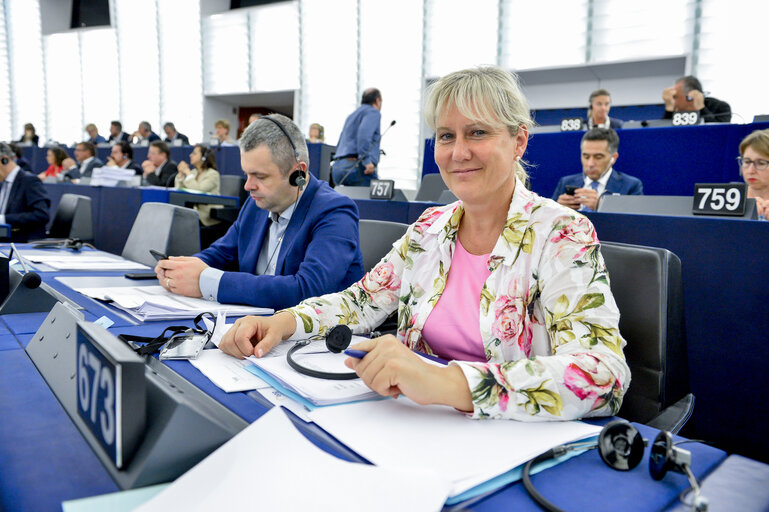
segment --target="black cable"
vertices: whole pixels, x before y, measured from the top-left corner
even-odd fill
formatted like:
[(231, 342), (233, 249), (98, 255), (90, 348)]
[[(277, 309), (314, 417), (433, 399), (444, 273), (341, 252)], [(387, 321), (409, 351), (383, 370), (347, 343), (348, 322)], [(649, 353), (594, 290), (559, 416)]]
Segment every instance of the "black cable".
[(331, 380), (352, 380), (360, 377), (354, 372), (335, 373), (316, 370), (305, 367), (293, 359), (293, 354), (303, 347), (309, 344), (307, 342), (298, 342), (287, 352), (287, 362), (293, 369), (302, 374), (317, 378)]
[(548, 460), (555, 457), (555, 452), (553, 448), (536, 457), (528, 461), (524, 467), (522, 478), (524, 486), (527, 491), (533, 500), (537, 502), (541, 507), (550, 512), (565, 512), (553, 504), (538, 492), (531, 481), (530, 474), (531, 467), (535, 464)]

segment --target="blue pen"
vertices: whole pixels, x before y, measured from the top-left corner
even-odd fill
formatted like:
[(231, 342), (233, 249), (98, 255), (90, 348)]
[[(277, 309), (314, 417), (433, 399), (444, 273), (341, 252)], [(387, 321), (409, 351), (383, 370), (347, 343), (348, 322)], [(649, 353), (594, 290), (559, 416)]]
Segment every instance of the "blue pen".
[(343, 352), (347, 355), (354, 358), (361, 359), (365, 357), (368, 353), (368, 352), (360, 350), (348, 349)]

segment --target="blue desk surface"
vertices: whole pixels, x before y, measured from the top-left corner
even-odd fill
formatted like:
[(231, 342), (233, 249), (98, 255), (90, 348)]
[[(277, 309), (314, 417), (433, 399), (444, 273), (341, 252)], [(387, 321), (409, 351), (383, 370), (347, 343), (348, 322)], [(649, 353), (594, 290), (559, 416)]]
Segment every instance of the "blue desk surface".
[[(0, 377), (0, 469), (0, 509), (8, 512), (18, 510), (59, 510), (61, 501), (116, 491), (115, 485), (62, 409), (21, 347), (32, 337), (18, 325), (40, 325), (45, 314), (5, 315), (1, 320), (15, 332), (19, 332), (17, 345), (11, 334), (0, 335)], [(569, 503), (571, 508), (646, 510), (665, 507), (673, 503), (680, 491), (688, 485), (681, 475), (669, 475), (662, 483), (652, 482), (643, 466), (627, 474), (617, 473), (603, 465), (595, 452), (588, 452), (535, 478), (536, 485), (557, 503)], [(171, 368), (250, 423), (267, 411), (264, 406), (252, 400), (243, 393), (224, 393), (186, 361), (176, 361), (169, 364)], [(509, 509), (511, 504), (522, 510), (536, 510), (519, 482), (473, 505), (474, 510), (496, 510)], [(703, 445), (690, 444), (694, 457), (694, 471), (700, 477), (706, 475), (726, 457), (723, 451)], [(305, 433), (317, 445), (332, 454), (341, 455), (344, 451), (333, 445), (322, 431), (313, 425), (299, 425)], [(155, 335), (164, 327), (164, 322), (147, 325), (123, 325), (110, 328), (113, 333), (129, 333), (143, 335)], [(104, 305), (81, 298), (76, 301), (85, 307), (87, 317), (94, 318), (104, 313), (117, 320)], [(641, 426), (647, 438), (657, 433)], [(43, 280), (50, 283), (54, 274), (46, 273)], [(606, 494), (606, 488), (613, 488), (617, 496)]]

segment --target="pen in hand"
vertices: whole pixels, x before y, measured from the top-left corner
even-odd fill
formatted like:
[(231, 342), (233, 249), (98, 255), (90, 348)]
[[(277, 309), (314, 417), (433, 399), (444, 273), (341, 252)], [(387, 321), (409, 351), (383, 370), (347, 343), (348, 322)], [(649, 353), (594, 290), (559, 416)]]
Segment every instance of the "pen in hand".
[(361, 359), (365, 357), (368, 353), (368, 352), (360, 350), (350, 349), (344, 350), (344, 354), (357, 359)]

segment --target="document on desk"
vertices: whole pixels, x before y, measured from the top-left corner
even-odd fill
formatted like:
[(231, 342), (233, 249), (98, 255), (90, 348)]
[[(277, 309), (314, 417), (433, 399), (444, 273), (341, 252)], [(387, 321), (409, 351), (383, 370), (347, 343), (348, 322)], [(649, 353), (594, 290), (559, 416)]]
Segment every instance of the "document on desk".
[(150, 268), (139, 263), (117, 257), (111, 257), (105, 255), (59, 251), (52, 252), (49, 254), (41, 254), (41, 251), (21, 251), (22, 255), (25, 259), (34, 263), (43, 264), (55, 271), (66, 270), (89, 270), (93, 271), (114, 270), (150, 270)]
[(440, 510), (447, 497), (449, 484), (433, 472), (410, 469), (399, 470), (343, 461), (317, 448), (300, 433), (280, 408), (275, 407), (218, 449), (137, 510), (137, 512), (165, 512), (169, 510), (203, 511), (216, 510), (238, 511), (267, 510), (349, 511)]
[(203, 350), (197, 359), (188, 360), (191, 364), (197, 368), (218, 387), (227, 393), (248, 391), (257, 389), (271, 387), (265, 381), (244, 368), (252, 364), (249, 360), (236, 358), (216, 349)]
[[(281, 386), (307, 400), (315, 406), (321, 406), (380, 398), (378, 394), (366, 386), (361, 379), (343, 380), (333, 380), (321, 379), (301, 374), (289, 366), (286, 357), (267, 357), (257, 358), (251, 355), (248, 359), (254, 366), (276, 381)], [(339, 373), (352, 371), (343, 364), (348, 357), (344, 353), (336, 354), (329, 352), (321, 341), (312, 343), (293, 355), (294, 359), (305, 367), (320, 371)], [(289, 349), (294, 342), (284, 342), (279, 346), (281, 351), (286, 345)], [(254, 367), (248, 367), (249, 371), (254, 371)], [(353, 338), (353, 343), (359, 341)], [(261, 376), (257, 370), (256, 374)]]
[(213, 301), (208, 301), (203, 299), (186, 297), (170, 293), (160, 285), (150, 286), (92, 287), (74, 287), (79, 293), (98, 300), (112, 301), (112, 305), (140, 321), (167, 320), (193, 318), (202, 312), (210, 312), (214, 313), (223, 312), (230, 316), (261, 315), (274, 313), (272, 309), (238, 305), (223, 304)]
[(318, 408), (309, 413), (311, 420), (361, 456), (378, 466), (395, 470), (407, 468), (436, 473), (451, 484), (450, 496), (456, 496), (520, 465), (537, 455), (559, 445), (597, 435), (602, 428), (577, 421), (561, 422), (523, 422), (511, 420), (474, 420), (448, 406), (421, 406), (404, 397), (393, 400), (354, 403), (335, 407)]

